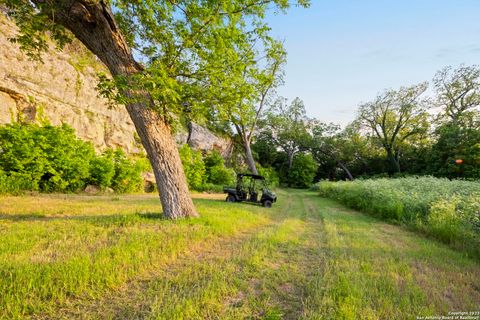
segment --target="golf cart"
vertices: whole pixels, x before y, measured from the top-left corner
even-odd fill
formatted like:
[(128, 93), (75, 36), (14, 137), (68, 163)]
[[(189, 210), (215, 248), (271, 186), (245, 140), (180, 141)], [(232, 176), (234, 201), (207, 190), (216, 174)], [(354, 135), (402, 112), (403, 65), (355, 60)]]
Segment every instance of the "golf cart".
[[(277, 196), (270, 190), (269, 190), (264, 177), (259, 175), (249, 174), (237, 174), (237, 182), (236, 187), (224, 187), (224, 193), (228, 193), (226, 200), (228, 202), (240, 202), (261, 203), (264, 207), (269, 208), (273, 205), (271, 204), (277, 201)], [(261, 196), (259, 199), (259, 192), (261, 189)]]

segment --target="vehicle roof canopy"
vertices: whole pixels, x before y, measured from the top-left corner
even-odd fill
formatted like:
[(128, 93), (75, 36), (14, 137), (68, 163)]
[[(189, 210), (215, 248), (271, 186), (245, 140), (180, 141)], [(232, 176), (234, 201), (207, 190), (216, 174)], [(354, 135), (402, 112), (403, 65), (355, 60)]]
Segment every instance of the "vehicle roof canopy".
[(265, 178), (264, 177), (260, 175), (250, 174), (243, 174), (239, 173), (241, 174), (237, 174), (237, 178), (250, 177), (257, 180), (265, 180)]

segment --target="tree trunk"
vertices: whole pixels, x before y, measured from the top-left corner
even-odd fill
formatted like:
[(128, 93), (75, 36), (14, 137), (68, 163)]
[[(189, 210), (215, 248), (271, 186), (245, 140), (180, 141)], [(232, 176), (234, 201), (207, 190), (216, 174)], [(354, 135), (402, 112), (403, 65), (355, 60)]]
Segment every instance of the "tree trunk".
[(401, 173), (401, 169), (400, 165), (398, 152), (395, 152), (394, 155), (393, 159), (394, 161), (395, 169), (397, 173)]
[(349, 179), (349, 180), (353, 181), (353, 177), (351, 173), (345, 164), (340, 161), (337, 162), (340, 167), (344, 170), (347, 175)]
[(389, 172), (390, 174), (399, 173), (401, 172), (399, 163), (398, 158), (391, 149), (388, 149), (387, 152), (387, 160), (389, 164)]
[(290, 150), (287, 154), (288, 158), (288, 170), (289, 172), (292, 168), (293, 164), (294, 152), (290, 152)]
[(247, 141), (243, 141), (246, 159), (247, 164), (250, 170), (253, 174), (258, 174), (258, 173), (255, 162), (253, 156), (250, 143)]
[(249, 168), (250, 172), (254, 174), (258, 174), (258, 173), (251, 149), (251, 140), (249, 136), (247, 134), (243, 125), (242, 128), (239, 124), (235, 123), (234, 124), (234, 125), (237, 131), (237, 133), (240, 137), (240, 140), (245, 153), (245, 159)]
[[(186, 180), (176, 144), (173, 137), (171, 128), (164, 118), (152, 109), (152, 100), (149, 94), (145, 92), (135, 92), (126, 88), (122, 93), (129, 97), (138, 96), (143, 98), (138, 102), (126, 104), (126, 108), (134, 124), (154, 170), (164, 215), (169, 218), (190, 217), (198, 216), (190, 196)], [(142, 71), (142, 67), (136, 62), (115, 21), (109, 6), (105, 1), (76, 0), (57, 0), (49, 2), (48, 7), (42, 7), (54, 22), (62, 25), (69, 30), (94, 54), (107, 66), (113, 76), (129, 76)], [(35, 0), (35, 4), (45, 4), (45, 0)]]
[(173, 137), (170, 126), (166, 123), (158, 113), (147, 108), (141, 104), (128, 104), (127, 109), (134, 123), (135, 127), (149, 158), (153, 168), (163, 209), (164, 215), (170, 218), (175, 219), (181, 217), (193, 217), (198, 216), (190, 196), (187, 183), (175, 140)]

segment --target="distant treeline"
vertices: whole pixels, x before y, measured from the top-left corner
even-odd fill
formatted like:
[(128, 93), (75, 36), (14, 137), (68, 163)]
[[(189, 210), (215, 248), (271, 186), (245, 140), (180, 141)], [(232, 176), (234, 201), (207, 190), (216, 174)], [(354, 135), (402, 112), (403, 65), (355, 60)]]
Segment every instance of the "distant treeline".
[(259, 123), (258, 133), (252, 147), (255, 159), (264, 167), (272, 167), (279, 174), (281, 182), (290, 185), (298, 184), (298, 174), (292, 169), (296, 159), (304, 163), (302, 177), (315, 168), (315, 179), (343, 180), (364, 177), (398, 176), (409, 175), (430, 175), (449, 178), (480, 179), (480, 69), (476, 66), (461, 66), (456, 69), (448, 67), (438, 72), (433, 79), (433, 96), (427, 96), (426, 92), (429, 86), (427, 82), (412, 86), (383, 92), (371, 101), (360, 105), (355, 120), (343, 129), (338, 125), (324, 123), (318, 120), (307, 117), (303, 103), (298, 97), (290, 105), (282, 98), (277, 100)]

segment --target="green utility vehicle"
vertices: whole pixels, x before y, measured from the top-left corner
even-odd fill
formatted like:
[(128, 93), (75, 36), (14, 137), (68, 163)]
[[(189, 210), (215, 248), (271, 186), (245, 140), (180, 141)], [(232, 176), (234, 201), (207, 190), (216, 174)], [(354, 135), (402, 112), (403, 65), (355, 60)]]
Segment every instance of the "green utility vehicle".
[[(226, 200), (228, 202), (244, 202), (257, 203), (262, 204), (265, 208), (270, 208), (275, 201), (276, 203), (277, 197), (267, 186), (266, 180), (263, 176), (251, 174), (237, 174), (237, 182), (236, 187), (224, 187), (224, 193), (228, 193)], [(261, 191), (261, 196), (258, 195)]]

